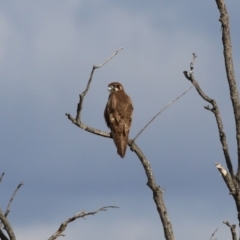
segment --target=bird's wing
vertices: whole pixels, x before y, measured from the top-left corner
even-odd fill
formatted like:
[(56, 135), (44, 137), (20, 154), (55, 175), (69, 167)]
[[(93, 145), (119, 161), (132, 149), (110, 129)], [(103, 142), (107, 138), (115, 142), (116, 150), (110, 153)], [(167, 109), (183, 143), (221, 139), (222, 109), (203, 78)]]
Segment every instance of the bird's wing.
[(124, 157), (126, 150), (129, 132), (131, 125), (133, 108), (131, 100), (128, 96), (128, 95), (123, 92), (116, 92), (112, 94), (110, 94), (109, 98), (104, 114), (106, 122), (108, 126), (111, 130), (111, 133), (115, 144), (118, 150), (118, 154), (122, 157)]

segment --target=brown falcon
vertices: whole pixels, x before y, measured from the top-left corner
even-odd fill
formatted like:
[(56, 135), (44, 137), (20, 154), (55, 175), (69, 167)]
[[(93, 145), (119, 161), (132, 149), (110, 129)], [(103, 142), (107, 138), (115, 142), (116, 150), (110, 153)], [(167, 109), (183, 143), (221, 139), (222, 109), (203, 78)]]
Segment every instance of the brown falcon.
[(111, 135), (117, 148), (118, 154), (123, 158), (125, 154), (127, 146), (129, 133), (131, 125), (132, 119), (133, 107), (132, 102), (129, 96), (125, 92), (122, 84), (117, 82), (113, 82), (108, 85), (108, 89), (110, 92), (109, 98), (104, 112), (104, 115), (107, 126), (111, 129)]

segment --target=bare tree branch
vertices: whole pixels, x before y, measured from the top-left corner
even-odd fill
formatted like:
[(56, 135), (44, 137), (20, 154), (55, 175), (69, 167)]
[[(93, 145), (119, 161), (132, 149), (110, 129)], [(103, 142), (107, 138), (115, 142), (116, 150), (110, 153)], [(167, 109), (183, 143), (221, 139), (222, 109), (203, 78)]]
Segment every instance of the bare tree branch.
[[(153, 198), (155, 202), (160, 218), (163, 224), (164, 234), (166, 239), (169, 240), (174, 240), (174, 235), (171, 223), (169, 219), (163, 198), (163, 193), (159, 186), (155, 183), (154, 175), (153, 175), (150, 164), (146, 159), (146, 158), (136, 143), (133, 142), (133, 140), (129, 139), (128, 144), (132, 151), (134, 151), (143, 165), (148, 180), (147, 184), (152, 191), (153, 193)], [(101, 131), (87, 126), (86, 128), (82, 128), (82, 123), (76, 122), (74, 118), (72, 118), (70, 114), (67, 114), (68, 118), (77, 126), (91, 133), (96, 134), (103, 137), (111, 137), (109, 133), (106, 133)]]
[(190, 72), (185, 71), (183, 72), (186, 78), (190, 81), (191, 81), (195, 88), (199, 94), (205, 101), (209, 102), (212, 106), (213, 107), (207, 106), (204, 108), (212, 112), (215, 116), (218, 128), (219, 135), (222, 146), (222, 148), (225, 158), (228, 169), (232, 178), (234, 179), (234, 173), (232, 164), (228, 148), (228, 146), (225, 132), (224, 131), (222, 120), (221, 118), (219, 109), (216, 101), (207, 96), (203, 91), (196, 80), (195, 80), (193, 71), (194, 69), (194, 60), (195, 60), (197, 56), (193, 52), (193, 59), (190, 65)]
[(0, 208), (0, 217), (1, 221), (4, 226), (4, 227), (8, 234), (9, 238), (9, 240), (16, 240), (15, 235), (10, 224), (5, 216), (2, 212)]
[(176, 98), (170, 102), (162, 109), (145, 125), (135, 137), (132, 141), (135, 142), (135, 141), (144, 130), (153, 122), (155, 118), (156, 118), (165, 110), (172, 104), (178, 100), (193, 88), (193, 86), (190, 87), (190, 88), (185, 91), (180, 95)]
[(1, 229), (0, 230), (0, 239), (3, 240), (8, 240), (8, 239)]
[(1, 183), (4, 175), (5, 175), (4, 171), (0, 177), (0, 181)]
[[(193, 60), (190, 65), (190, 72), (185, 71), (183, 72), (186, 78), (192, 82), (200, 96), (206, 101), (210, 103), (213, 107), (207, 106), (204, 108), (212, 112), (215, 116), (218, 128), (219, 136), (226, 162), (230, 175), (228, 173), (220, 164), (216, 164), (216, 166), (220, 172), (227, 186), (235, 201), (236, 207), (237, 207), (239, 224), (240, 226), (240, 200), (239, 183), (238, 174), (235, 176), (228, 148), (227, 141), (222, 122), (219, 109), (217, 104), (215, 100), (207, 96), (200, 87), (197, 81), (195, 80), (193, 72)], [(193, 58), (195, 61), (196, 56), (197, 55), (193, 54)], [(235, 117), (236, 119), (236, 114)], [(238, 136), (238, 131), (237, 134)]]
[[(230, 193), (233, 197), (235, 202), (238, 213), (238, 217), (239, 223), (240, 225), (240, 195), (239, 186), (238, 182), (239, 182), (238, 176), (239, 175), (235, 176), (228, 148), (226, 136), (224, 130), (223, 125), (218, 106), (215, 100), (207, 96), (200, 87), (197, 81), (195, 80), (193, 72), (193, 64), (191, 64), (190, 68), (190, 72), (184, 71), (184, 74), (187, 79), (190, 80), (195, 87), (200, 96), (206, 101), (210, 103), (213, 107), (207, 106), (204, 108), (212, 112), (215, 116), (218, 128), (219, 135), (221, 144), (222, 144), (222, 148), (225, 158), (226, 163), (230, 174), (219, 164), (216, 164), (216, 166), (220, 172), (228, 188)], [(193, 59), (195, 59), (197, 55), (193, 54)]]
[(17, 192), (23, 184), (23, 182), (21, 182), (17, 187), (14, 192), (9, 202), (5, 213), (5, 214), (6, 219), (10, 211), (10, 207)]
[(104, 132), (100, 130), (92, 128), (92, 127), (86, 125), (80, 121), (78, 121), (72, 117), (69, 113), (66, 113), (66, 115), (70, 121), (73, 121), (71, 122), (80, 128), (91, 133), (104, 137), (109, 138), (111, 138), (110, 133)]
[(131, 148), (131, 150), (135, 152), (141, 162), (146, 174), (148, 180), (147, 184), (150, 189), (152, 190), (154, 202), (155, 202), (157, 209), (158, 212), (162, 222), (164, 233), (165, 238), (168, 240), (175, 240), (172, 225), (169, 218), (163, 197), (163, 190), (156, 184), (152, 170), (150, 164), (147, 160), (146, 158), (139, 147), (132, 140), (128, 140), (128, 144)]
[(212, 234), (210, 238), (210, 240), (212, 240), (215, 234), (218, 230), (218, 227)]
[(237, 175), (239, 182), (240, 180), (240, 107), (238, 90), (236, 81), (235, 76), (233, 62), (232, 53), (232, 49), (230, 33), (230, 28), (229, 19), (226, 6), (224, 2), (224, 0), (216, 0), (216, 3), (220, 13), (220, 17), (219, 21), (221, 22), (222, 28), (222, 35), (223, 51), (225, 63), (225, 66), (228, 82), (230, 92), (230, 96), (232, 103), (234, 113), (236, 128), (236, 134), (238, 153), (238, 166)]
[[(163, 226), (165, 238), (168, 240), (174, 240), (174, 236), (172, 226), (167, 213), (163, 198), (163, 193), (159, 186), (155, 183), (154, 177), (151, 168), (150, 164), (146, 159), (144, 155), (136, 143), (129, 139), (128, 142), (129, 147), (130, 146), (131, 150), (135, 152), (140, 160), (145, 170), (148, 180), (147, 184), (152, 191), (153, 193), (153, 198), (154, 200)], [(80, 113), (82, 109), (83, 99), (84, 97), (87, 93), (93, 76), (94, 66), (88, 82), (86, 90), (83, 93), (82, 98), (80, 94), (80, 100), (78, 104), (77, 110), (77, 114), (75, 119), (68, 113), (66, 113), (66, 115), (71, 122), (82, 129), (94, 134), (104, 137), (112, 138), (110, 134), (97, 129), (95, 129), (84, 124), (80, 121)], [(50, 238), (51, 240), (56, 238)]]
[(92, 80), (95, 69), (101, 68), (103, 66), (108, 62), (116, 55), (118, 55), (116, 54), (124, 48), (121, 48), (119, 49), (106, 60), (106, 61), (99, 65), (98, 66), (94, 65), (93, 66), (90, 76), (87, 86), (84, 92), (82, 92), (79, 96), (79, 101), (77, 109), (76, 120), (78, 123), (80, 120), (80, 116), (82, 108), (84, 98), (88, 91)]
[[(3, 214), (0, 208), (0, 221), (1, 219), (0, 228), (0, 239), (3, 240), (9, 240), (3, 232), (1, 228), (2, 228), (2, 225), (7, 232), (10, 239), (10, 240), (14, 240), (16, 239), (13, 231), (10, 224), (7, 219), (7, 216), (10, 211), (10, 207), (11, 203), (13, 200), (16, 193), (20, 186), (20, 184), (14, 192), (11, 199), (10, 200), (5, 214), (3, 216)], [(1, 182), (5, 173), (3, 172), (0, 178), (0, 182)]]
[(82, 129), (94, 134), (104, 137), (110, 138), (111, 137), (109, 133), (90, 127), (85, 124), (81, 122), (81, 114), (83, 102), (85, 95), (87, 94), (90, 87), (95, 69), (101, 68), (103, 66), (108, 62), (116, 55), (119, 54), (117, 53), (123, 49), (124, 48), (121, 48), (117, 50), (108, 58), (101, 64), (97, 66), (98, 65), (93, 65), (93, 66), (86, 88), (79, 96), (79, 102), (77, 106), (76, 117), (74, 118), (68, 113), (65, 114), (68, 118), (74, 124)]
[(84, 211), (77, 213), (72, 217), (68, 219), (61, 224), (59, 228), (48, 240), (54, 240), (58, 238), (60, 236), (65, 236), (61, 233), (63, 233), (67, 227), (67, 226), (69, 223), (74, 221), (79, 218), (83, 218), (89, 215), (94, 215), (99, 212), (102, 211), (107, 211), (108, 208), (120, 208), (116, 206), (105, 206), (107, 207), (103, 207), (93, 212), (86, 212)]
[(237, 147), (238, 163), (238, 167), (235, 179), (233, 177), (236, 190), (236, 193), (234, 194), (233, 195), (237, 209), (238, 213), (238, 217), (239, 225), (240, 227), (240, 193), (239, 189), (240, 177), (240, 106), (238, 90), (236, 81), (235, 76), (233, 63), (232, 50), (230, 31), (229, 17), (227, 11), (226, 4), (225, 6), (224, 0), (215, 0), (219, 11), (220, 13), (220, 17), (219, 21), (221, 22), (222, 30), (222, 35), (223, 51), (227, 78), (230, 92), (230, 98), (232, 102), (233, 110), (235, 119), (236, 133)]
[(74, 124), (82, 129), (94, 134), (104, 137), (110, 138), (110, 134), (97, 129), (92, 128), (81, 122), (81, 114), (83, 102), (85, 95), (87, 94), (90, 87), (95, 69), (101, 68), (103, 66), (108, 62), (116, 55), (119, 54), (117, 53), (123, 49), (124, 48), (119, 48), (121, 49), (116, 50), (110, 57), (101, 64), (97, 66), (98, 65), (93, 65), (93, 66), (86, 88), (79, 96), (79, 102), (77, 106), (76, 117), (74, 118), (68, 113), (65, 114), (68, 118)]
[(231, 225), (228, 221), (224, 222), (226, 221), (222, 222), (227, 225), (230, 229), (232, 236), (232, 240), (237, 240), (236, 227), (236, 225)]

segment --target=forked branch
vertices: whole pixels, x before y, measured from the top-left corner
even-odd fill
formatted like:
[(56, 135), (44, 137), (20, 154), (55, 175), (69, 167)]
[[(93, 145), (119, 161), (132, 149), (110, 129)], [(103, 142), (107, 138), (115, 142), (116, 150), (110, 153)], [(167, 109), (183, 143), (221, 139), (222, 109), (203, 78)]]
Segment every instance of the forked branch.
[(97, 129), (92, 128), (81, 122), (81, 114), (84, 98), (88, 92), (91, 83), (93, 78), (93, 76), (95, 69), (101, 68), (103, 66), (111, 60), (114, 56), (118, 54), (118, 52), (122, 50), (124, 48), (120, 48), (103, 62), (102, 64), (98, 65), (93, 65), (93, 66), (86, 88), (79, 96), (79, 102), (77, 105), (76, 117), (74, 118), (68, 113), (64, 114), (68, 117), (68, 119), (72, 121), (72, 123), (84, 130), (88, 131), (89, 132), (103, 137), (107, 137), (110, 138), (110, 134)]
[(48, 240), (54, 240), (58, 238), (60, 236), (64, 236), (66, 235), (62, 234), (64, 232), (67, 227), (67, 225), (71, 222), (75, 221), (76, 219), (83, 218), (89, 215), (94, 215), (99, 212), (102, 211), (107, 211), (108, 208), (119, 208), (116, 206), (105, 206), (107, 207), (103, 207), (95, 211), (91, 212), (86, 212), (84, 211), (77, 213), (72, 217), (68, 219), (61, 224), (59, 228)]
[(211, 104), (211, 106), (208, 105), (204, 108), (212, 112), (214, 115), (217, 123), (220, 140), (221, 144), (222, 144), (222, 148), (225, 158), (229, 173), (234, 180), (234, 173), (232, 164), (228, 148), (228, 146), (225, 132), (224, 131), (222, 120), (221, 118), (219, 109), (216, 101), (205, 94), (194, 77), (194, 62), (196, 58), (197, 57), (195, 53), (193, 53), (193, 59), (190, 64), (190, 70), (189, 72), (185, 71), (183, 72), (186, 78), (192, 83), (199, 94), (204, 100)]
[(237, 240), (236, 227), (237, 226), (233, 224), (232, 226), (228, 221), (224, 221), (226, 222), (222, 222), (225, 224), (229, 227), (231, 232), (232, 238), (232, 240)]
[(98, 65), (93, 65), (93, 66), (88, 83), (87, 82), (87, 86), (85, 90), (85, 91), (82, 92), (79, 96), (79, 101), (78, 105), (77, 110), (76, 118), (75, 118), (77, 122), (80, 121), (80, 116), (82, 109), (83, 102), (84, 98), (88, 91), (90, 87), (95, 69), (101, 68), (103, 66), (108, 62), (116, 55), (118, 55), (116, 54), (124, 48), (121, 48), (119, 49), (106, 60), (101, 64), (97, 66)]
[[(130, 139), (128, 141), (128, 145), (130, 146), (131, 150), (135, 152), (141, 162), (143, 166), (148, 180), (147, 184), (152, 191), (153, 195), (153, 198), (156, 205), (157, 209), (158, 212), (163, 225), (164, 233), (166, 240), (174, 240), (174, 236), (172, 226), (167, 213), (163, 198), (163, 193), (159, 186), (156, 184), (152, 171), (150, 164), (140, 149), (134, 141)], [(82, 129), (94, 134), (104, 137), (106, 137), (111, 138), (110, 134), (94, 128), (88, 126), (81, 122), (80, 117), (80, 113), (82, 109), (83, 101), (83, 99), (87, 93), (91, 82), (93, 77), (93, 73), (96, 67), (93, 66), (93, 69), (90, 75), (90, 77), (85, 91), (81, 94), (80, 93), (80, 97), (77, 109), (77, 113), (76, 118), (74, 118), (68, 113), (66, 113), (66, 115), (71, 122)], [(116, 54), (113, 54), (108, 60), (104, 62), (104, 64), (99, 66), (102, 66), (108, 61)], [(56, 238), (50, 238), (51, 240)], [(117, 53), (119, 50), (115, 52)]]
[(185, 71), (184, 72), (185, 77), (189, 80), (190, 80), (201, 97), (206, 101), (212, 105), (210, 106), (205, 106), (205, 110), (206, 109), (212, 112), (215, 116), (216, 121), (217, 123), (220, 140), (228, 169), (228, 171), (224, 169), (221, 165), (217, 163), (216, 166), (217, 168), (220, 172), (228, 188), (230, 193), (233, 197), (234, 198), (238, 213), (238, 219), (240, 224), (240, 202), (239, 185), (239, 181), (238, 174), (235, 176), (228, 148), (226, 136), (223, 127), (222, 119), (221, 118), (219, 109), (216, 101), (207, 96), (200, 87), (197, 81), (195, 80), (193, 70), (193, 63), (197, 55), (193, 54), (193, 60), (190, 65), (190, 70), (189, 72)]

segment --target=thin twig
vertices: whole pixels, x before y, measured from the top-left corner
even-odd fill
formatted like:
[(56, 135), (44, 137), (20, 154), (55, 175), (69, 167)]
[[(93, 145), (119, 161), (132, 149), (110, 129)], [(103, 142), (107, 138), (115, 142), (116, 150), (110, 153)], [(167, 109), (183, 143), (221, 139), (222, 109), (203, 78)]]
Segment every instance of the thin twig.
[(103, 66), (109, 61), (116, 55), (117, 55), (119, 51), (123, 50), (123, 47), (121, 47), (121, 48), (115, 51), (115, 53), (114, 53), (103, 63), (97, 66), (94, 65), (95, 68), (99, 68)]
[(161, 110), (147, 123), (135, 137), (133, 140), (134, 143), (135, 141), (144, 130), (153, 122), (155, 118), (156, 118), (165, 110), (172, 104), (178, 100), (193, 88), (193, 86), (190, 87), (190, 88), (185, 91), (180, 95), (176, 98), (170, 102)]
[(58, 238), (60, 236), (65, 236), (61, 233), (63, 233), (67, 227), (67, 226), (69, 223), (74, 221), (79, 218), (83, 218), (89, 215), (94, 215), (99, 212), (102, 211), (107, 211), (108, 208), (120, 208), (116, 206), (105, 206), (107, 207), (103, 207), (93, 212), (86, 212), (84, 211), (77, 213), (72, 217), (68, 219), (61, 224), (59, 228), (48, 240), (54, 240)]
[(16, 240), (15, 235), (10, 224), (5, 216), (2, 212), (0, 208), (0, 217), (1, 221), (4, 226), (4, 227), (8, 234), (9, 238), (9, 240)]
[(194, 68), (194, 64), (195, 60), (197, 57), (197, 56), (194, 52), (193, 54), (193, 58), (190, 64), (190, 72), (193, 73)]
[(229, 227), (232, 235), (232, 240), (237, 240), (236, 227), (236, 225), (234, 224), (232, 225), (227, 221), (222, 222)]
[(88, 91), (92, 80), (95, 69), (99, 68), (103, 66), (113, 58), (116, 54), (124, 48), (119, 48), (121, 49), (116, 50), (110, 57), (101, 64), (97, 66), (95, 65), (94, 64), (86, 87), (86, 88), (79, 96), (79, 102), (77, 106), (76, 116), (75, 118), (73, 117), (68, 113), (64, 114), (68, 117), (68, 119), (72, 121), (72, 123), (84, 130), (97, 135), (109, 138), (111, 137), (109, 133), (101, 131), (102, 130), (95, 129), (81, 122), (80, 117), (81, 112), (84, 98)]
[(218, 227), (212, 234), (210, 238), (210, 240), (212, 240), (215, 234), (218, 230)]
[(188, 72), (189, 71), (185, 71), (183, 72), (186, 78), (191, 81), (190, 75), (193, 75), (194, 71), (194, 64), (195, 60), (197, 57), (198, 56), (194, 53), (192, 54), (193, 56), (192, 61), (190, 63), (190, 71)]
[(95, 65), (93, 65), (93, 66), (88, 83), (87, 84), (85, 91), (80, 94), (79, 97), (79, 102), (77, 107), (77, 111), (75, 120), (78, 122), (80, 121), (80, 116), (82, 109), (83, 102), (84, 98), (88, 91), (90, 87), (90, 86), (93, 76), (95, 69), (101, 68), (103, 66), (108, 62), (116, 55), (119, 54), (117, 53), (123, 49), (124, 48), (121, 48), (114, 52), (107, 60), (106, 60), (101, 64), (97, 66)]
[(23, 184), (23, 182), (21, 182), (17, 187), (14, 192), (9, 202), (5, 213), (5, 215), (6, 219), (10, 211), (10, 207), (12, 203), (17, 192)]
[(5, 175), (4, 171), (0, 177), (0, 181), (1, 183), (4, 175)]

